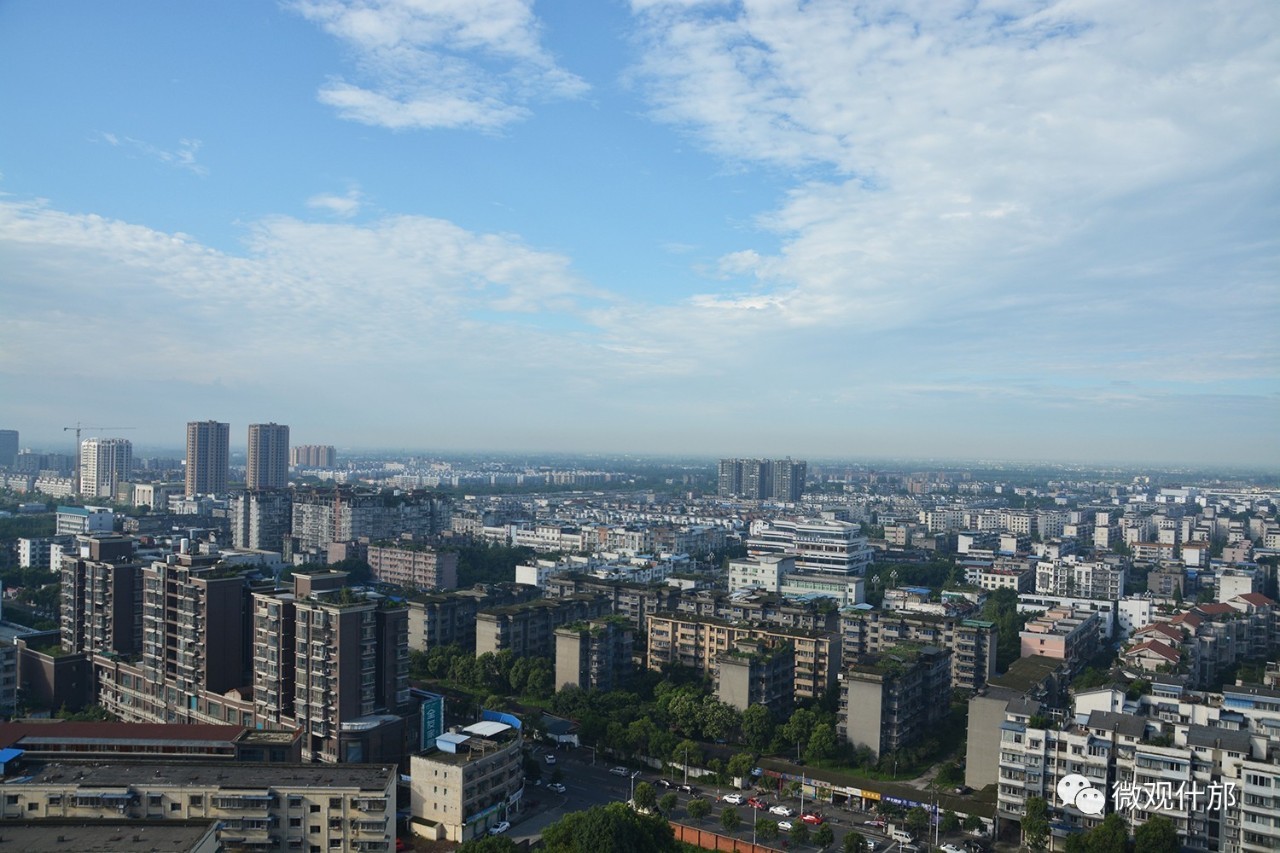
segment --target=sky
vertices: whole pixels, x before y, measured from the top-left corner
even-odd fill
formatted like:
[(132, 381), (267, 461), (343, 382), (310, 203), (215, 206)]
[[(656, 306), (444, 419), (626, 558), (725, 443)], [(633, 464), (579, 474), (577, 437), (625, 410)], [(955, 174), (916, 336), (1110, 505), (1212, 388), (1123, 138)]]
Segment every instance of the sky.
[(19, 429), (23, 445), (71, 452), (70, 424), (148, 445), (180, 447), (188, 420), (224, 420), (241, 446), (251, 422), (288, 423), (292, 442), (358, 447), (859, 458), (908, 457), (1157, 462), (1280, 467), (1280, 7), (1273, 0), (807, 1), (591, 0), (223, 0), (213, 3), (0, 0), (0, 427)]

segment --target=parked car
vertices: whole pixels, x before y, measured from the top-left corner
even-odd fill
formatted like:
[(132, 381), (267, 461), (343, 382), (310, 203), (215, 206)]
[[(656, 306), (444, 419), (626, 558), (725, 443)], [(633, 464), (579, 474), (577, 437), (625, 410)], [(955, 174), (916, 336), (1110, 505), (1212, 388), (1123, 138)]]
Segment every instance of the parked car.
[(784, 821), (779, 821), (777, 825), (779, 830), (783, 832), (790, 832), (793, 828), (793, 823), (787, 820), (782, 820)]
[(406, 851), (411, 851), (413, 848), (409, 842), (402, 838), (397, 838), (396, 841), (395, 850), (399, 853), (406, 853)]
[(753, 808), (758, 809), (765, 809), (768, 805), (762, 800), (756, 797), (752, 797), (747, 800), (747, 804)]
[(499, 835), (506, 832), (510, 829), (511, 825), (508, 821), (502, 821), (489, 828), (488, 833), (489, 835), (494, 836)]
[(940, 846), (941, 853), (965, 853), (965, 851), (960, 847), (954, 844), (949, 843), (945, 843)]
[(696, 795), (699, 793), (699, 789), (693, 785), (685, 784), (679, 785), (679, 791), (692, 795)]
[(865, 822), (864, 826), (873, 827), (879, 829), (885, 829), (887, 825), (887, 821), (880, 819), (875, 819), (870, 821)]
[(553, 754), (547, 753), (545, 756), (545, 763), (548, 765), (554, 765), (557, 763), (557, 759)]
[(811, 813), (805, 813), (801, 815), (801, 820), (809, 824), (816, 825), (820, 825), (825, 822), (824, 818), (819, 814), (815, 812)]
[(776, 805), (769, 808), (770, 813), (784, 817), (789, 817), (794, 816), (795, 811), (786, 805)]
[(987, 849), (987, 844), (983, 841), (976, 839), (969, 839), (964, 842), (964, 848), (967, 853), (986, 853)]
[(655, 781), (656, 785), (662, 788), (667, 789), (675, 787), (675, 783), (670, 780), (664, 778), (660, 778)]
[(617, 766), (612, 768), (609, 772), (612, 774), (620, 776), (628, 776), (629, 772), (627, 768), (621, 766)]
[(553, 791), (553, 792), (562, 794), (566, 792), (566, 787), (560, 783), (552, 783), (547, 786), (549, 790)]
[(742, 795), (738, 793), (729, 793), (722, 796), (721, 801), (735, 805), (740, 805), (745, 801)]

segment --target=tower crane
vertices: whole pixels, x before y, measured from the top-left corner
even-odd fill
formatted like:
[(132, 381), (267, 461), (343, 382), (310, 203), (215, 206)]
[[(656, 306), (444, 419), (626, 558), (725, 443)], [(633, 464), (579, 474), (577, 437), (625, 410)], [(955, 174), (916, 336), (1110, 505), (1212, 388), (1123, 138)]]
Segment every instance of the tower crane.
[(73, 472), (73, 488), (76, 496), (80, 496), (80, 470), (82, 462), (81, 455), (81, 434), (83, 429), (112, 430), (131, 430), (137, 428), (129, 426), (105, 426), (85, 425), (78, 421), (75, 425), (63, 427), (64, 431), (74, 431), (76, 438), (76, 461)]

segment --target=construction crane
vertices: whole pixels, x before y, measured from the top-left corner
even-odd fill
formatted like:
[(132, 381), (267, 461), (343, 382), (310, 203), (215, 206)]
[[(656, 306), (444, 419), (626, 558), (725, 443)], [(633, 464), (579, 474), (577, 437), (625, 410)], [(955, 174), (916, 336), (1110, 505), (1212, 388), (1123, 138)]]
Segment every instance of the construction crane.
[(78, 422), (73, 426), (63, 427), (64, 431), (74, 431), (76, 438), (76, 460), (73, 472), (73, 491), (76, 496), (80, 496), (80, 471), (82, 462), (81, 455), (81, 434), (83, 429), (100, 430), (131, 430), (137, 428), (129, 426), (104, 426), (86, 425)]

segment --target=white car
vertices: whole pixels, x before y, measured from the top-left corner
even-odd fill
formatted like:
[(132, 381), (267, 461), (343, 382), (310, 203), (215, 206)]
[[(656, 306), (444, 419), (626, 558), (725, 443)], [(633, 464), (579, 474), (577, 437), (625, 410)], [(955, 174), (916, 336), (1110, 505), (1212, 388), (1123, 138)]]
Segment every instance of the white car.
[(790, 821), (784, 820), (783, 821), (779, 821), (777, 825), (779, 830), (783, 832), (789, 832), (793, 829), (793, 825)]
[(545, 755), (545, 763), (548, 765), (556, 765), (557, 761), (556, 757), (549, 753)]
[(789, 817), (794, 816), (795, 811), (789, 807), (784, 805), (776, 805), (769, 808), (769, 813), (785, 817)]
[(624, 767), (620, 766), (616, 766), (609, 771), (611, 774), (621, 776), (629, 776), (629, 771)]
[(738, 793), (730, 793), (722, 796), (721, 801), (735, 805), (740, 805), (745, 801), (742, 795)]
[(940, 850), (944, 853), (965, 853), (965, 851), (957, 845), (948, 843), (941, 844)]
[(495, 836), (506, 832), (510, 829), (511, 825), (508, 821), (502, 821), (488, 829), (488, 835)]
[(552, 783), (547, 786), (550, 791), (561, 794), (565, 793), (566, 788), (563, 784), (559, 783)]

